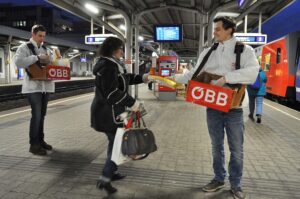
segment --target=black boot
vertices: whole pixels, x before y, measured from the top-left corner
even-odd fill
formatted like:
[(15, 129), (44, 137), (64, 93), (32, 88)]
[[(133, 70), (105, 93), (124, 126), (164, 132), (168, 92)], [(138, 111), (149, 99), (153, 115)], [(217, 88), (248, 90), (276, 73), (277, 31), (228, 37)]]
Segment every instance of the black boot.
[(257, 117), (257, 123), (261, 123), (261, 115), (258, 114)]
[(102, 190), (104, 189), (108, 194), (112, 194), (118, 191), (117, 190), (117, 189), (112, 186), (110, 182), (105, 182), (101, 180), (98, 180), (96, 185), (98, 189), (99, 188), (101, 190)]
[(253, 121), (254, 121), (254, 118), (252, 113), (251, 113), (247, 116)]
[(127, 176), (120, 173), (115, 173), (112, 177), (112, 179), (110, 180), (114, 181), (121, 180), (125, 178)]

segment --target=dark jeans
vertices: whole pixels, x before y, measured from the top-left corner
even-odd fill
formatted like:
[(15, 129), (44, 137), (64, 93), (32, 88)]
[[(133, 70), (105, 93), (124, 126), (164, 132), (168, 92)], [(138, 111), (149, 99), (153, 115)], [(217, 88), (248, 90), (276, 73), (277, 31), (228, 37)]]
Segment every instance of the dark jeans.
[(153, 82), (151, 81), (149, 82), (148, 83), (148, 89), (151, 90), (152, 90), (152, 86)]
[(116, 164), (112, 161), (111, 160), (112, 151), (114, 142), (115, 134), (117, 132), (105, 132), (106, 135), (108, 139), (107, 156), (102, 173), (103, 176), (109, 179), (111, 179), (114, 173), (118, 169)]
[(31, 108), (31, 112), (32, 116), (30, 122), (30, 129), (29, 133), (30, 139), (30, 143), (31, 145), (40, 144), (44, 139), (44, 119), (46, 114), (49, 95), (48, 93), (44, 93), (38, 92), (40, 93), (28, 93), (27, 95)]
[(207, 109), (207, 123), (212, 145), (213, 167), (215, 175), (214, 179), (223, 182), (226, 176), (225, 163), (224, 138), (225, 132), (226, 132), (230, 153), (229, 170), (229, 180), (231, 184), (231, 187), (240, 187), (243, 173), (243, 159), (244, 151), (243, 153), (244, 134), (243, 109), (236, 109), (230, 110), (227, 114), (216, 110), (211, 109)]

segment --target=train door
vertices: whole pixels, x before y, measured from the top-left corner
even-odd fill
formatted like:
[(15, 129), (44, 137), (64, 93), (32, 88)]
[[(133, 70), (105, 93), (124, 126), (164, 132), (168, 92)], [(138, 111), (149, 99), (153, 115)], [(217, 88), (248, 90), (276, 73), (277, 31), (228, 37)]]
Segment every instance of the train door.
[(5, 78), (5, 70), (4, 55), (4, 51), (1, 47), (0, 50), (0, 79)]
[(297, 46), (296, 55), (296, 60), (295, 60), (297, 68), (296, 75), (296, 101), (300, 102), (300, 38), (298, 38)]

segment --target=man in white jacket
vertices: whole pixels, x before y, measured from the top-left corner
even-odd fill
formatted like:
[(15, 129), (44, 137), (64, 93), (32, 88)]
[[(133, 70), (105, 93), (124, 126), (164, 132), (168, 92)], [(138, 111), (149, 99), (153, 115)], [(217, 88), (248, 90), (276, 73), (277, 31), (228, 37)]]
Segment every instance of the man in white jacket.
[(46, 114), (48, 101), (50, 93), (55, 91), (55, 86), (53, 81), (46, 81), (34, 80), (30, 79), (30, 74), (27, 69), (31, 65), (35, 63), (39, 64), (41, 63), (48, 64), (50, 61), (50, 53), (43, 45), (44, 40), (46, 33), (46, 29), (41, 25), (34, 25), (32, 28), (30, 41), (19, 46), (14, 58), (15, 65), (19, 67), (25, 68), (26, 72), (24, 76), (22, 87), (22, 93), (27, 94), (28, 100), (31, 106), (31, 111), (32, 117), (31, 117), (29, 134), (30, 140), (30, 147), (29, 151), (36, 155), (47, 155), (46, 150), (52, 150), (52, 146), (48, 144), (44, 141), (44, 119)]
[[(226, 174), (224, 148), (224, 135), (226, 131), (230, 151), (229, 174), (229, 179), (231, 186), (231, 191), (234, 197), (241, 199), (245, 198), (245, 194), (242, 190), (242, 186), (241, 182), (243, 171), (243, 154), (244, 132), (243, 110), (241, 107), (236, 109), (232, 109), (227, 113), (208, 108), (207, 109), (207, 123), (212, 145), (213, 167), (215, 176), (212, 181), (203, 187), (203, 191), (208, 192), (214, 192), (224, 187)], [(252, 84), (255, 80), (259, 69), (259, 65), (254, 53), (254, 51), (250, 46), (245, 45), (241, 54), (240, 61), (240, 69), (236, 69), (236, 54), (234, 53), (237, 40), (233, 35), (236, 26), (233, 20), (227, 17), (219, 17), (214, 19), (214, 37), (219, 43), (216, 49), (212, 51), (212, 52), (203, 68), (199, 73), (199, 74), (203, 71), (222, 76), (220, 79), (211, 81), (211, 84), (222, 87), (226, 84)], [(209, 49), (205, 49), (200, 55), (196, 67), (189, 72), (184, 74), (175, 76), (175, 81), (182, 83), (187, 83), (192, 77), (206, 54), (208, 53)]]

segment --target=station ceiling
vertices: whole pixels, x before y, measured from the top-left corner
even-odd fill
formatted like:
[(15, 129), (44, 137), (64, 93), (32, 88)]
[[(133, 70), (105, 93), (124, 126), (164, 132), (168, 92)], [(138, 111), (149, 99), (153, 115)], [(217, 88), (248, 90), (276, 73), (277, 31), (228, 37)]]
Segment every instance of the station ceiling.
[[(250, 32), (258, 27), (258, 18), (260, 11), (262, 14), (262, 22), (267, 20), (293, 1), (294, 0), (244, 0), (244, 6), (238, 7), (238, 0), (90, 0), (86, 1), (82, 0), (47, 0), (47, 2), (64, 9), (88, 21), (93, 17), (96, 25), (100, 26), (104, 24), (109, 31), (116, 30), (122, 34), (125, 32), (119, 28), (121, 24), (124, 24), (124, 19), (117, 10), (121, 10), (127, 14), (132, 20), (133, 24), (135, 15), (146, 11), (150, 11), (140, 17), (139, 21), (140, 33), (146, 40), (153, 39), (153, 25), (162, 24), (183, 24), (183, 41), (179, 43), (168, 43), (163, 46), (173, 50), (180, 56), (188, 57), (196, 56), (199, 48), (199, 44), (200, 28), (202, 22), (206, 28), (209, 22), (209, 17), (215, 14), (219, 15), (230, 16), (236, 19), (238, 23), (237, 32), (244, 32), (244, 24), (243, 20), (245, 15), (248, 15), (247, 31)], [(84, 8), (85, 3), (89, 3), (95, 5), (101, 11), (96, 15), (92, 14)], [(205, 38), (207, 38), (207, 31), (204, 30)], [(103, 21), (103, 15), (105, 20)]]

